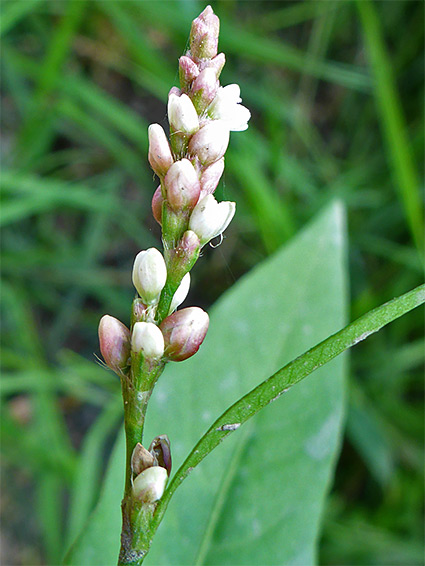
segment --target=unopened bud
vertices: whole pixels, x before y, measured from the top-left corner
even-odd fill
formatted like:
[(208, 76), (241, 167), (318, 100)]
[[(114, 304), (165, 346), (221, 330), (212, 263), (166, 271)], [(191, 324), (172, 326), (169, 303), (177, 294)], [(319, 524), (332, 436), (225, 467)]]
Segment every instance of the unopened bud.
[(221, 53), (208, 62), (208, 66), (209, 68), (213, 68), (215, 70), (217, 79), (219, 79), (222, 70), (225, 64), (226, 59), (224, 53)]
[(203, 245), (223, 232), (228, 226), (234, 215), (236, 206), (234, 202), (225, 201), (218, 203), (213, 195), (207, 195), (198, 202), (191, 215), (189, 223), (189, 228), (195, 232)]
[(172, 87), (171, 87), (168, 94), (168, 98), (173, 94), (177, 96), (178, 97), (180, 97), (182, 93), (180, 89), (178, 87), (174, 86)]
[(158, 326), (151, 322), (136, 322), (133, 327), (131, 342), (132, 351), (136, 353), (142, 353), (143, 357), (149, 360), (158, 360), (163, 356), (164, 350), (164, 341), (162, 333)]
[(206, 67), (193, 82), (191, 90), (191, 97), (197, 111), (200, 114), (207, 108), (214, 99), (217, 93), (219, 86), (215, 69)]
[[(175, 294), (179, 290), (179, 286), (183, 283), (183, 279), (192, 268), (199, 256), (201, 245), (200, 240), (196, 233), (191, 230), (186, 230), (178, 241), (178, 243), (170, 253), (170, 261), (169, 266), (170, 278), (176, 286), (172, 288)], [(170, 308), (172, 305), (172, 298), (170, 301), (170, 307), (163, 313), (166, 317), (170, 312)]]
[(142, 251), (137, 255), (134, 262), (132, 278), (135, 287), (144, 303), (148, 305), (156, 303), (167, 279), (167, 271), (164, 259), (161, 253), (155, 247)]
[(131, 458), (131, 469), (134, 475), (138, 475), (146, 469), (155, 465), (155, 458), (150, 451), (146, 450), (141, 443), (137, 443), (133, 451)]
[(151, 124), (148, 129), (149, 145), (148, 159), (151, 166), (154, 171), (159, 177), (163, 177), (174, 162), (171, 150), (165, 133), (162, 127), (158, 124)]
[(209, 194), (213, 194), (216, 189), (224, 170), (225, 163), (224, 162), (224, 157), (217, 161), (206, 168), (202, 174), (200, 181), (201, 188), (201, 192), (200, 199)]
[(229, 129), (223, 121), (219, 120), (213, 120), (206, 123), (191, 139), (189, 143), (189, 153), (194, 156), (196, 155), (201, 163), (204, 165), (209, 165), (217, 161), (224, 156), (228, 146), (230, 133)]
[(146, 321), (149, 315), (149, 307), (146, 306), (140, 298), (133, 299), (132, 308), (132, 324), (136, 323), (134, 322)]
[(209, 322), (209, 318), (207, 313), (198, 307), (189, 307), (178, 311), (167, 317), (160, 325), (164, 337), (165, 347), (164, 355), (169, 359), (175, 361), (182, 361), (194, 355), (198, 350), (204, 339), (208, 329)]
[(196, 132), (199, 128), (199, 119), (195, 108), (191, 100), (186, 94), (182, 94), (180, 97), (172, 93), (170, 93), (168, 101), (168, 117), (171, 128), (173, 132), (180, 133), (190, 136)]
[(210, 59), (216, 56), (217, 52), (219, 31), (219, 19), (214, 13), (211, 6), (207, 6), (204, 10), (192, 23), (190, 38), (190, 51), (193, 56), (202, 59)]
[(195, 62), (191, 58), (187, 56), (182, 56), (179, 60), (179, 73), (180, 83), (183, 90), (189, 90), (193, 81), (199, 74), (199, 69)]
[(147, 468), (136, 477), (133, 483), (133, 494), (136, 499), (146, 504), (152, 504), (161, 498), (164, 492), (168, 477), (166, 469), (160, 466), (152, 466), (154, 467)]
[(186, 298), (189, 291), (190, 285), (190, 273), (186, 273), (186, 274), (183, 278), (172, 299), (169, 311), (169, 314), (173, 313), (180, 305)]
[(162, 225), (162, 207), (164, 200), (162, 194), (161, 184), (156, 190), (153, 196), (151, 205), (152, 207), (152, 212), (155, 219), (158, 223), (158, 224)]
[(192, 209), (198, 201), (200, 193), (200, 185), (197, 173), (191, 162), (187, 159), (183, 159), (174, 163), (170, 168), (164, 180), (167, 201), (174, 212), (178, 212), (187, 209)]
[(190, 271), (191, 267), (198, 257), (201, 245), (200, 240), (198, 236), (194, 231), (190, 230), (186, 230), (183, 235), (175, 249), (176, 256), (179, 258), (179, 263), (185, 267), (185, 272)]
[(105, 314), (100, 321), (98, 331), (100, 347), (101, 352), (106, 364), (114, 371), (119, 374), (124, 369), (128, 366), (128, 362), (130, 355), (130, 332), (128, 328), (116, 318)]
[(155, 437), (149, 447), (149, 452), (152, 454), (156, 461), (156, 464), (166, 469), (169, 477), (171, 472), (172, 464), (170, 442), (167, 435), (160, 435)]

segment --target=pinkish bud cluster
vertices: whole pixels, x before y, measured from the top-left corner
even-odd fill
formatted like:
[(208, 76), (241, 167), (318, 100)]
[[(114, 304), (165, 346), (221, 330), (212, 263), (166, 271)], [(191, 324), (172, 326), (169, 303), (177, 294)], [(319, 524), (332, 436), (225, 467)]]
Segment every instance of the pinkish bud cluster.
[(218, 203), (213, 195), (223, 174), (225, 163), (224, 156), (229, 143), (230, 131), (241, 131), (247, 128), (250, 117), (250, 111), (241, 104), (239, 85), (220, 86), (219, 77), (225, 62), (224, 53), (218, 53), (219, 20), (209, 5), (192, 23), (189, 50), (179, 60), (180, 88), (172, 87), (168, 99), (168, 117), (170, 129), (170, 140), (159, 123), (150, 125), (148, 130), (149, 144), (148, 161), (161, 182), (153, 195), (152, 204), (153, 217), (162, 227), (164, 255), (155, 248), (141, 251), (135, 258), (132, 279), (138, 294), (133, 303), (131, 332), (112, 317), (104, 317), (99, 328), (101, 347), (106, 363), (118, 373), (128, 366), (130, 353), (152, 365), (168, 360), (182, 361), (197, 351), (205, 336), (208, 326), (208, 315), (196, 307), (175, 311), (188, 295), (190, 283), (190, 270), (198, 258), (202, 246), (223, 233), (233, 218), (236, 203), (228, 201)]
[[(208, 326), (208, 315), (201, 309), (195, 307), (174, 312), (185, 299), (190, 288), (190, 276), (188, 267), (183, 264), (185, 273), (180, 279), (180, 283), (172, 294), (168, 310), (160, 327), (156, 319), (158, 303), (167, 279), (167, 269), (164, 258), (160, 252), (154, 248), (139, 252), (135, 259), (133, 269), (133, 282), (140, 297), (133, 300), (132, 317), (132, 328), (131, 332), (118, 320), (108, 315), (103, 316), (99, 325), (99, 334), (100, 348), (106, 364), (119, 375), (123, 375), (130, 365), (132, 355), (138, 364), (143, 363), (145, 368), (151, 368), (165, 360), (183, 361), (194, 354), (199, 348), (206, 334)], [(199, 250), (200, 242), (195, 233), (189, 230), (183, 234), (178, 251), (181, 258), (189, 257)], [(186, 334), (181, 329), (182, 320), (188, 320), (188, 326)], [(193, 312), (190, 320), (182, 315), (188, 312)], [(172, 333), (174, 326), (180, 330)], [(188, 160), (188, 166), (193, 167)]]
[[(149, 162), (162, 183), (152, 198), (152, 209), (155, 220), (162, 226), (167, 266), (173, 251), (182, 246), (180, 241), (187, 228), (196, 233), (202, 246), (225, 230), (234, 214), (235, 204), (228, 202), (223, 207), (199, 206), (205, 197), (214, 194), (224, 170), (224, 156), (229, 143), (230, 131), (241, 131), (247, 128), (250, 117), (250, 111), (241, 105), (240, 90), (237, 84), (220, 87), (219, 77), (226, 60), (224, 54), (218, 54), (219, 19), (209, 5), (193, 22), (190, 35), (190, 48), (179, 60), (180, 89), (173, 87), (170, 91), (168, 101), (168, 116), (170, 127), (170, 143), (166, 140), (164, 132), (157, 123), (149, 127)], [(212, 196), (208, 204), (215, 202)]]

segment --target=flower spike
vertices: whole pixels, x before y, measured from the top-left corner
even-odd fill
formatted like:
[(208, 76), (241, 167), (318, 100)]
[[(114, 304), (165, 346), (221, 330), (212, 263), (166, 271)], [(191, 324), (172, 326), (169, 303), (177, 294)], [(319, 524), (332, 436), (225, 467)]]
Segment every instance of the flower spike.
[(229, 201), (217, 202), (214, 194), (223, 174), (230, 133), (245, 130), (250, 119), (250, 111), (241, 104), (240, 87), (236, 84), (221, 86), (219, 81), (226, 59), (224, 53), (218, 53), (220, 22), (210, 5), (192, 23), (189, 49), (179, 59), (179, 87), (172, 86), (168, 95), (167, 109), (169, 136), (160, 124), (151, 124), (148, 129), (148, 161), (159, 182), (151, 202), (152, 213), (162, 232), (163, 253), (152, 247), (138, 253), (133, 263), (132, 280), (137, 293), (132, 302), (130, 329), (111, 316), (105, 315), (99, 323), (100, 348), (106, 364), (120, 376), (123, 397), (127, 455), (125, 489), (122, 505), (123, 526), (119, 564), (138, 564), (149, 549), (151, 541), (141, 535), (141, 526), (148, 528), (159, 501), (163, 495), (171, 469), (171, 449), (168, 437), (164, 434), (155, 437), (147, 451), (142, 444), (145, 417), (149, 400), (158, 379), (167, 363), (184, 361), (196, 353), (205, 339), (209, 324), (208, 313), (195, 306), (178, 309), (188, 294), (191, 281), (190, 271), (200, 256), (202, 247), (225, 231), (235, 214), (235, 203)]

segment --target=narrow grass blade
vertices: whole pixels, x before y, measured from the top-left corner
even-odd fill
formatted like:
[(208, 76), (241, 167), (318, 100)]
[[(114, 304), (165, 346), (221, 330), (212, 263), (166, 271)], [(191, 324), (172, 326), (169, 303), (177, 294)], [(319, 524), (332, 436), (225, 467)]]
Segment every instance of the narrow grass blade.
[(406, 131), (406, 125), (388, 53), (384, 42), (383, 33), (376, 5), (368, 0), (362, 0), (357, 3), (372, 71), (375, 80), (374, 85), (374, 93), (384, 138), (386, 142), (388, 153), (388, 158), (405, 212), (412, 237), (419, 251), (424, 251), (424, 239), (422, 210), (417, 174)]
[(291, 387), (328, 362), (343, 352), (379, 330), (384, 326), (425, 302), (425, 285), (421, 285), (413, 290), (369, 312), (337, 333), (325, 340), (285, 366), (238, 401), (220, 416), (201, 439), (173, 478), (157, 508), (153, 525), (154, 531), (159, 524), (170, 500), (175, 491), (194, 468), (222, 441), (265, 406), (279, 397)]
[(100, 192), (80, 183), (68, 183), (56, 179), (40, 178), (12, 170), (2, 172), (0, 184), (3, 193), (14, 196), (3, 203), (0, 218), (0, 225), (4, 226), (21, 220), (31, 215), (54, 209), (59, 206), (67, 206), (81, 210), (98, 211), (115, 211), (120, 210), (116, 200), (111, 197), (107, 198)]
[(13, 0), (7, 3), (0, 4), (0, 36), (4, 35), (11, 29), (30, 12), (34, 11), (39, 8), (39, 5), (43, 3), (43, 0), (33, 0), (19, 1)]
[(61, 68), (68, 54), (75, 34), (82, 19), (86, 5), (85, 0), (70, 0), (64, 5), (65, 11), (59, 24), (53, 33), (44, 59), (39, 69), (33, 103), (29, 111), (18, 138), (17, 145), (17, 154), (20, 165), (29, 164), (35, 158), (42, 154), (50, 142), (52, 136), (53, 126), (52, 111), (55, 106), (50, 95), (61, 81)]

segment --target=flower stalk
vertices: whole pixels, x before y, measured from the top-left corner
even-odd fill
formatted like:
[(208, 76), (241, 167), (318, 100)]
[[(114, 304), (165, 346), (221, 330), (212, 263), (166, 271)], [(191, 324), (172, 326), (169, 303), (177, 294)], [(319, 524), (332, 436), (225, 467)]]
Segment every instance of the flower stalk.
[(220, 86), (219, 77), (225, 62), (225, 54), (218, 54), (219, 19), (208, 5), (192, 23), (189, 51), (179, 59), (180, 88), (172, 87), (168, 99), (169, 140), (160, 124), (153, 124), (148, 128), (149, 145), (148, 160), (160, 183), (152, 198), (152, 213), (162, 229), (163, 254), (155, 248), (140, 251), (134, 262), (132, 280), (138, 294), (132, 304), (130, 329), (112, 317), (103, 316), (99, 328), (101, 351), (107, 365), (121, 377), (126, 443), (126, 476), (122, 510), (123, 524), (118, 565), (140, 565), (150, 548), (154, 515), (165, 489), (171, 470), (171, 453), (168, 438), (164, 433), (153, 440), (148, 450), (143, 445), (143, 430), (148, 403), (156, 383), (167, 363), (184, 361), (197, 352), (207, 334), (209, 317), (201, 308), (193, 307), (176, 310), (185, 299), (190, 287), (190, 272), (200, 255), (202, 247), (225, 231), (235, 214), (235, 203), (226, 201), (218, 203), (213, 195), (224, 171), (224, 156), (229, 143), (230, 131), (244, 131), (248, 126), (250, 112), (241, 103), (239, 85)]

